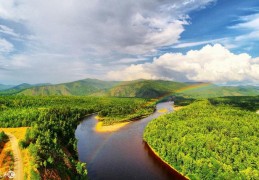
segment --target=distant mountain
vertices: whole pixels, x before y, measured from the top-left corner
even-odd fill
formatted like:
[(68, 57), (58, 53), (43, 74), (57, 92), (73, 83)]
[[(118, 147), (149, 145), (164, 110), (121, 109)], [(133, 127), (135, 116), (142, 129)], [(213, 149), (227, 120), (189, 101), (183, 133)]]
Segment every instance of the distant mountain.
[(208, 83), (208, 84), (203, 83), (205, 84), (192, 85), (185, 89), (179, 90), (175, 94), (175, 95), (193, 98), (207, 98), (214, 97), (233, 96), (250, 96), (259, 95), (259, 87), (257, 86), (219, 86), (212, 84)]
[(13, 86), (8, 89), (7, 89), (0, 91), (0, 95), (10, 95), (17, 94), (29, 88), (34, 87), (48, 85), (46, 84), (36, 84), (32, 85), (27, 83), (22, 83), (22, 84), (15, 86)]
[(109, 94), (110, 96), (121, 97), (132, 97), (151, 98), (155, 98), (169, 94), (171, 94), (178, 89), (188, 86), (187, 84), (178, 82), (159, 80), (134, 80), (136, 81), (131, 81), (123, 82), (119, 84), (111, 89), (110, 88)]
[(33, 85), (24, 83), (6, 90), (0, 91), (0, 95), (10, 95), (14, 94), (27, 95), (39, 95), (43, 96), (54, 95), (73, 95), (80, 96), (84, 95), (101, 96), (124, 97), (156, 98), (172, 95), (180, 97), (189, 98), (208, 98), (212, 97), (233, 96), (244, 96), (259, 95), (259, 87), (255, 86), (219, 86), (214, 84), (208, 83), (197, 82), (185, 83), (161, 80), (145, 80), (123, 81), (122, 82), (116, 81), (103, 81), (95, 79), (86, 79), (72, 82), (53, 85), (49, 84), (39, 84)]
[(73, 82), (54, 85), (43, 86), (37, 87), (32, 87), (21, 92), (18, 94), (29, 95), (41, 95), (45, 96), (50, 95), (93, 95), (98, 96), (103, 95), (117, 97), (132, 97), (151, 98), (155, 98), (171, 93), (180, 88), (187, 86), (185, 83), (174, 82), (170, 81), (156, 80), (140, 80), (120, 82), (116, 81), (103, 81), (95, 79), (84, 79), (86, 80), (81, 80)]
[(8, 85), (0, 84), (0, 91), (8, 89), (14, 87), (14, 85)]
[(115, 85), (119, 83), (118, 82), (112, 81), (103, 81), (95, 79), (83, 79), (85, 80), (74, 81), (76, 82), (64, 83), (55, 85), (51, 85), (35, 87), (30, 88), (23, 91), (18, 94), (29, 95), (40, 95), (44, 96), (51, 95), (75, 95), (79, 96), (84, 95), (98, 94), (99, 95), (104, 94), (111, 88)]
[(22, 84), (12, 87), (11, 89), (21, 90), (29, 88), (35, 86), (27, 83), (22, 83)]

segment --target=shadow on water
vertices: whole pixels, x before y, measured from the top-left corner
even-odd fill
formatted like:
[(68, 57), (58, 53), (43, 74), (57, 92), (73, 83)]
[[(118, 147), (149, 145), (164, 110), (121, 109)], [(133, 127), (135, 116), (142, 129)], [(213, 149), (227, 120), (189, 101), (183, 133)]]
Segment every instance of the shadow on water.
[[(88, 117), (78, 125), (75, 135), (78, 140), (78, 148), (79, 160), (87, 163), (88, 175), (90, 179), (114, 179), (144, 179), (153, 180), (174, 179), (186, 179), (178, 173), (170, 168), (157, 157), (152, 152), (142, 139), (144, 129), (148, 122), (162, 114), (156, 112), (155, 113), (146, 118), (131, 123), (116, 132), (104, 133), (95, 133), (94, 128), (97, 122), (94, 114)], [(157, 104), (157, 109), (170, 108), (171, 104), (168, 102)]]
[(160, 157), (157, 156), (148, 145), (147, 143), (143, 141), (143, 142), (145, 149), (147, 152), (151, 160), (153, 160), (153, 164), (154, 163), (158, 165), (163, 169), (165, 170), (165, 173), (167, 173), (168, 177), (172, 177), (174, 179), (184, 180), (188, 179), (184, 177), (179, 173), (173, 169), (168, 165), (161, 160)]

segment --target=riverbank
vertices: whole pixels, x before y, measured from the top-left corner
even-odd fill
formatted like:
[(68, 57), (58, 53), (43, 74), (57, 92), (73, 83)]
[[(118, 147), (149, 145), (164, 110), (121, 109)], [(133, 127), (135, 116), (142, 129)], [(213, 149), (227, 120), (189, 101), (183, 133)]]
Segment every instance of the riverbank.
[(97, 123), (94, 128), (95, 132), (102, 133), (113, 132), (117, 131), (125, 126), (131, 122), (126, 122), (118, 123), (110, 125), (103, 125), (103, 122), (97, 122)]
[(183, 108), (185, 107), (183, 106), (174, 106), (173, 109), (174, 111), (178, 111), (182, 109)]
[(170, 170), (174, 176), (175, 177), (178, 179), (184, 180), (188, 180), (190, 179), (179, 172), (172, 166), (161, 158), (157, 152), (150, 146), (149, 146), (147, 142), (143, 141), (145, 142), (145, 145), (151, 154), (152, 156), (153, 154), (154, 158), (161, 162), (165, 167), (166, 168)]

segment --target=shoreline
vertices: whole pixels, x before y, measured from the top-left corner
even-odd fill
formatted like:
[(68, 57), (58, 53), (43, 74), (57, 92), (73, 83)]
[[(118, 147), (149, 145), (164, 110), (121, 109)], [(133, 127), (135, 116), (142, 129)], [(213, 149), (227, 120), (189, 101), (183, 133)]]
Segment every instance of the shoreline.
[[(117, 123), (110, 125), (105, 126), (104, 127), (103, 122), (97, 122), (94, 128), (94, 131), (98, 133), (102, 133), (115, 132), (124, 127), (128, 124), (131, 122), (125, 122)], [(99, 120), (96, 117), (97, 121)]]
[(144, 115), (132, 118), (121, 122), (117, 122), (110, 125), (103, 125), (103, 121), (102, 123), (103, 118), (102, 118), (97, 115), (96, 117), (95, 115), (95, 118), (97, 122), (94, 128), (93, 128), (95, 132), (100, 133), (102, 133), (115, 132), (132, 122), (140, 120), (148, 116), (146, 115)]
[(173, 109), (174, 111), (178, 111), (184, 108), (186, 106), (174, 106)]
[(145, 145), (149, 151), (153, 156), (155, 158), (161, 162), (162, 163), (164, 163), (162, 164), (172, 172), (170, 173), (172, 173), (178, 176), (180, 178), (178, 179), (189, 180), (189, 178), (185, 176), (178, 171), (172, 166), (161, 158), (158, 154), (147, 142), (143, 140), (145, 144)]
[(161, 114), (166, 113), (168, 112), (168, 109), (164, 108), (162, 109), (157, 110), (158, 113), (163, 113)]

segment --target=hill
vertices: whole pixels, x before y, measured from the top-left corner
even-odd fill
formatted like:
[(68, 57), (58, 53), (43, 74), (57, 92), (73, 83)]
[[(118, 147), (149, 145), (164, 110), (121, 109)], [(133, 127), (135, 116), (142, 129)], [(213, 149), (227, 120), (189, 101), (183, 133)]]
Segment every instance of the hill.
[(84, 79), (86, 80), (81, 80), (73, 82), (54, 85), (43, 86), (37, 87), (33, 87), (25, 90), (19, 93), (25, 95), (79, 95), (77, 96), (86, 95), (94, 95), (98, 96), (103, 95), (115, 97), (129, 97), (152, 98), (156, 98), (168, 94), (170, 94), (180, 88), (186, 87), (188, 85), (184, 83), (168, 81), (158, 80), (140, 80), (120, 82), (112, 81), (103, 81), (95, 79)]
[(158, 98), (169, 95), (173, 95), (177, 97), (191, 98), (195, 99), (200, 98), (210, 98), (214, 97), (235, 96), (250, 96), (259, 95), (259, 87), (253, 86), (219, 86), (214, 84), (198, 82), (194, 83), (189, 83), (177, 82), (161, 80), (150, 80), (118, 81), (105, 81), (94, 79), (86, 79), (67, 83), (57, 84), (52, 85), (50, 84), (39, 84), (33, 85), (25, 83), (2, 91), (0, 91), (0, 95), (10, 95), (14, 94), (27, 95), (37, 95), (44, 96), (55, 95), (80, 96), (84, 95), (101, 96), (124, 97), (154, 98)]
[(13, 87), (13, 85), (8, 85), (0, 84), (0, 91), (8, 89)]
[(1, 92), (0, 90), (0, 95), (12, 95), (17, 94), (25, 90), (30, 88), (35, 87), (47, 85), (49, 84), (34, 84), (22, 83), (22, 84), (15, 86), (11, 86), (10, 88), (2, 90)]
[(19, 93), (19, 94), (28, 95), (40, 95), (44, 96), (53, 95), (75, 95), (79, 96), (84, 95), (90, 95), (96, 93), (100, 93), (97, 95), (103, 94), (109, 89), (111, 88), (119, 82), (111, 81), (103, 81), (95, 79), (83, 79), (85, 80), (74, 81), (76, 82), (65, 83), (54, 85), (50, 85), (37, 87), (33, 87), (25, 90)]
[(205, 84), (199, 84), (188, 86), (187, 88), (179, 89), (175, 95), (177, 96), (181, 96), (191, 98), (209, 98), (214, 97), (233, 96), (252, 96), (259, 95), (259, 87), (255, 86), (218, 86), (214, 84), (206, 83), (208, 84), (203, 83)]
[(16, 94), (26, 89), (37, 85), (26, 84), (28, 83), (22, 83), (22, 84), (12, 87), (8, 89), (6, 89), (0, 92), (0, 95), (11, 95)]
[(110, 96), (121, 97), (132, 97), (151, 98), (155, 98), (169, 94), (170, 94), (174, 92), (178, 89), (188, 86), (187, 84), (178, 82), (159, 80), (137, 80), (133, 81), (129, 81), (123, 82), (110, 90), (109, 93)]

